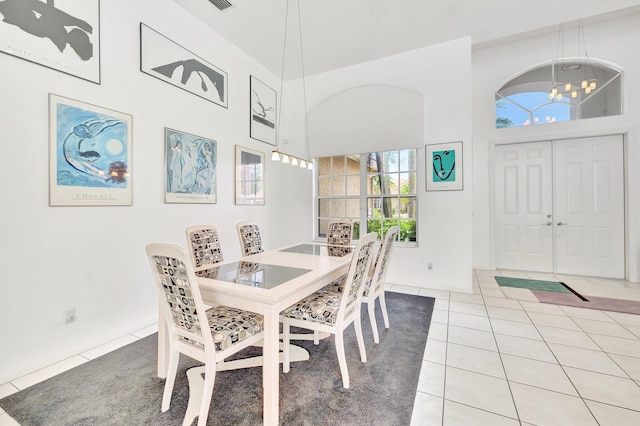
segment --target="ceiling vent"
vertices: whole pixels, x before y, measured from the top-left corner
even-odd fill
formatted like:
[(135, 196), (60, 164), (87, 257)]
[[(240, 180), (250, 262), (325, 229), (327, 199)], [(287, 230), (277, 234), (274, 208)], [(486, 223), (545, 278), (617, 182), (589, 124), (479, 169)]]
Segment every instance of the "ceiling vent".
[(209, 0), (213, 5), (221, 11), (223, 11), (232, 7), (233, 7), (232, 3), (226, 0)]

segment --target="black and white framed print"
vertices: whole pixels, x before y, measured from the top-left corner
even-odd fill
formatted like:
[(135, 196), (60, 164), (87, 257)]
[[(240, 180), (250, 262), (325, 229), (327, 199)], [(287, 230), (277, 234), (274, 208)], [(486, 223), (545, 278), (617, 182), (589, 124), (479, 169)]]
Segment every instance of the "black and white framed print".
[(440, 191), (463, 190), (463, 144), (461, 140), (456, 142), (427, 145), (425, 150), (426, 156), (426, 191)]
[(0, 51), (95, 83), (100, 84), (100, 0), (56, 0), (54, 6), (54, 0), (5, 0), (0, 2)]
[(140, 70), (145, 73), (214, 103), (227, 109), (228, 103), (228, 94), (227, 73), (153, 29), (141, 22), (140, 26), (141, 48), (141, 59)]
[(250, 76), (250, 89), (251, 93), (250, 106), (250, 137), (275, 146), (276, 142), (277, 95), (276, 91), (265, 84), (254, 76)]

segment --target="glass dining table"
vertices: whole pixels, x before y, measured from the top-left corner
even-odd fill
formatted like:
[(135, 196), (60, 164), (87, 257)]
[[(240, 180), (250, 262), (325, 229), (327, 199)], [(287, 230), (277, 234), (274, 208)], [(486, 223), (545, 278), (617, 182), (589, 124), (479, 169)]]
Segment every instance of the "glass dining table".
[[(260, 360), (263, 368), (263, 393), (264, 397), (263, 420), (265, 425), (277, 425), (279, 417), (279, 365), (281, 361), (279, 315), (284, 309), (343, 275), (347, 272), (351, 257), (351, 247), (331, 247), (323, 244), (303, 243), (267, 251), (196, 270), (197, 279), (204, 303), (211, 306), (222, 305), (235, 307), (262, 314), (264, 318), (264, 331), (263, 354)], [(165, 324), (159, 324), (158, 343), (158, 377), (166, 377), (168, 354)]]

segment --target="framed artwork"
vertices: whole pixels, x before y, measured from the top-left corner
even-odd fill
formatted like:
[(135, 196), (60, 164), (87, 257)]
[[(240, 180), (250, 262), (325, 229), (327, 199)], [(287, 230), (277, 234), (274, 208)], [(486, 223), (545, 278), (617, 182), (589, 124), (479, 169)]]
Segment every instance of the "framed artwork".
[(165, 127), (165, 159), (166, 181), (165, 203), (207, 203), (212, 204), (217, 202), (216, 174), (217, 162), (217, 145), (216, 141)]
[(151, 28), (142, 23), (140, 25), (141, 49), (141, 57), (140, 70), (145, 73), (214, 103), (226, 108), (228, 104), (227, 87), (227, 73), (220, 69)]
[(463, 190), (463, 141), (429, 145), (425, 146), (426, 158), (426, 191)]
[(57, 0), (54, 6), (54, 0), (5, 0), (0, 2), (0, 51), (77, 77), (100, 84), (100, 41), (99, 16), (100, 4), (99, 0)]
[(254, 76), (250, 76), (250, 90), (251, 94), (250, 105), (250, 137), (275, 146), (276, 144), (276, 125), (277, 103), (277, 95), (276, 91), (265, 84)]
[(132, 153), (132, 119), (130, 115), (55, 95), (49, 94), (50, 147), (50, 206), (89, 206), (132, 205), (131, 163)]
[(265, 205), (264, 182), (265, 153), (253, 150), (236, 145), (235, 148), (235, 204), (240, 205)]

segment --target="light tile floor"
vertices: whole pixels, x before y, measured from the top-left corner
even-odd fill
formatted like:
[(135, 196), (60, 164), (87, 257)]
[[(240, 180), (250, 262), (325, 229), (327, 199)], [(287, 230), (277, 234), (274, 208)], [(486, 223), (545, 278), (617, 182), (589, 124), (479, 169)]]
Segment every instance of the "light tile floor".
[[(640, 301), (640, 285), (623, 281), (561, 276), (519, 271), (498, 271), (476, 270), (474, 274), (474, 295), (396, 285), (388, 286), (388, 290), (436, 298), (411, 422), (411, 426), (434, 425), (450, 426), (551, 425), (570, 425), (633, 426), (640, 425), (640, 315), (634, 315), (538, 303), (524, 294), (512, 293), (523, 300), (507, 299), (493, 277), (499, 275), (580, 283), (582, 289), (600, 295), (614, 288), (617, 296)], [(154, 325), (0, 386), (1, 398), (158, 331)], [(0, 408), (0, 426), (20, 426)]]

